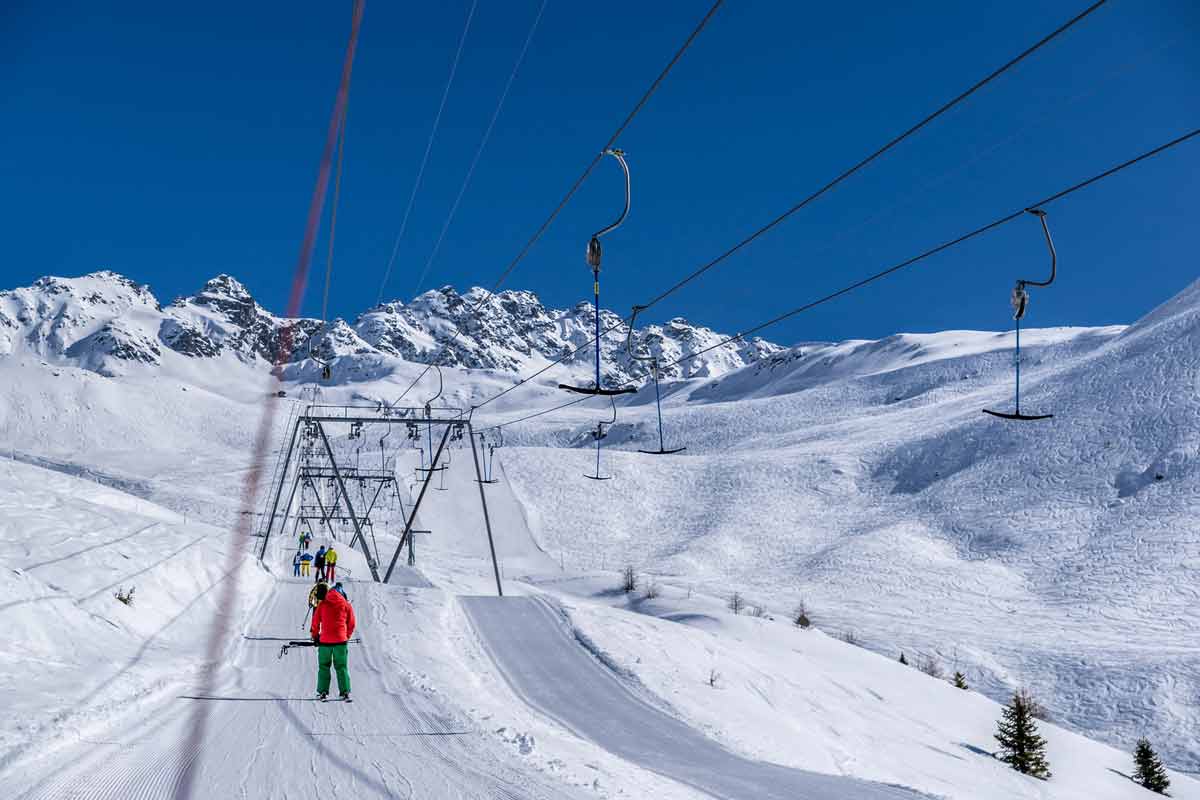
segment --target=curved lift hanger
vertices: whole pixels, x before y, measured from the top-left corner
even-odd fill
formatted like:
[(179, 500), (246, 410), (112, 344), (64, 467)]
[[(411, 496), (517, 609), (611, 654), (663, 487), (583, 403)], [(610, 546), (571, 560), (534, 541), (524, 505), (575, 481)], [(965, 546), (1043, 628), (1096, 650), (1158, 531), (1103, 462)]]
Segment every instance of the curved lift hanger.
[(1011, 295), (1010, 301), (1014, 311), (1016, 346), (1014, 360), (1016, 373), (1015, 392), (1015, 413), (1007, 413), (983, 409), (984, 413), (1003, 419), (1029, 421), (1052, 418), (1054, 414), (1029, 415), (1021, 413), (1020, 398), (1020, 333), (1021, 321), (1026, 312), (1029, 298), (1026, 286), (1047, 287), (1052, 284), (1056, 276), (1056, 251), (1046, 221), (1046, 212), (1040, 209), (1026, 209), (1027, 213), (1037, 216), (1041, 224), (1051, 259), (1051, 269), (1049, 277), (1043, 281), (1018, 279)]
[(594, 282), (595, 338), (595, 373), (593, 386), (587, 388), (559, 383), (558, 388), (578, 394), (608, 396), (635, 393), (636, 388), (604, 388), (601, 381), (600, 281), (599, 280), (602, 252), (600, 237), (607, 235), (621, 225), (629, 213), (631, 201), (630, 174), (624, 151), (617, 149), (607, 149), (604, 154), (613, 156), (619, 163), (624, 173), (625, 181), (625, 205), (619, 217), (611, 224), (593, 234), (587, 246), (586, 259), (593, 272)]
[(499, 440), (489, 444), (486, 439), (486, 432), (479, 432), (483, 466), (483, 479), (476, 481), (483, 484), (494, 484), (499, 482), (494, 475), (495, 450), (503, 447), (503, 428), (499, 426), (496, 430)]
[[(441, 398), (444, 390), (443, 374), (439, 366), (435, 363), (430, 365), (436, 370), (439, 382), (438, 392), (424, 404), (425, 417), (428, 419), (432, 417), (432, 404), (437, 400)], [(446, 465), (442, 465), (435, 468), (432, 464), (433, 458), (432, 429), (432, 422), (427, 422), (428, 446), (428, 455), (430, 466), (428, 467), (423, 466), (418, 468), (418, 472), (441, 471), (446, 469)], [(423, 451), (422, 461), (424, 465), (424, 453)]]
[(605, 480), (611, 480), (613, 476), (602, 476), (600, 473), (600, 461), (601, 441), (608, 435), (605, 426), (611, 426), (616, 422), (617, 416), (617, 411), (615, 402), (615, 398), (610, 395), (610, 402), (612, 406), (612, 416), (610, 420), (598, 422), (595, 431), (590, 432), (596, 443), (596, 474), (592, 475), (584, 474), (584, 477), (594, 480), (604, 481)]
[[(316, 356), (313, 350), (312, 342), (316, 335), (308, 337), (307, 341), (308, 353), (309, 358), (321, 366), (322, 370), (322, 380), (328, 382), (332, 379), (331, 367), (332, 361), (326, 361)], [(322, 321), (322, 331), (328, 327), (326, 322)]]
[(636, 360), (650, 362), (654, 381), (660, 446), (658, 450), (648, 450), (638, 449), (639, 453), (661, 455), (678, 453), (686, 449), (686, 447), (670, 449), (665, 449), (661, 408), (661, 400), (659, 384), (660, 380), (660, 373), (658, 357), (646, 351), (646, 355), (640, 355), (633, 345), (632, 338), (637, 315), (646, 307), (636, 304), (632, 309), (627, 336), (626, 348), (630, 357)]

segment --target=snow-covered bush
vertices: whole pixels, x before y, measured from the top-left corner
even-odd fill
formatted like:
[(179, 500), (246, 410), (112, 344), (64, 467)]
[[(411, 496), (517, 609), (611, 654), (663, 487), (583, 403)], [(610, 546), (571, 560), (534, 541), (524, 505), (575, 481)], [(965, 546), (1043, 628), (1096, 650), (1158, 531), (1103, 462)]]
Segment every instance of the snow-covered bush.
[(921, 655), (918, 659), (916, 666), (918, 670), (931, 677), (941, 679), (944, 675), (941, 666), (934, 657), (927, 655)]

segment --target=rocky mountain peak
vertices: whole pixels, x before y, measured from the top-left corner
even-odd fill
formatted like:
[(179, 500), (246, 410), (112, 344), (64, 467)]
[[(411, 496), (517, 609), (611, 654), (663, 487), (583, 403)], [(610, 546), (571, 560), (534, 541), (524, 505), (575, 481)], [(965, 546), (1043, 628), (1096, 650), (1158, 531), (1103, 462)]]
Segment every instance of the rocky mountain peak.
[[(584, 300), (567, 309), (547, 308), (533, 292), (507, 289), (494, 295), (477, 285), (462, 293), (448, 285), (424, 292), (406, 303), (396, 299), (370, 308), (352, 321), (279, 318), (260, 306), (243, 283), (225, 273), (208, 280), (196, 294), (178, 299), (163, 311), (147, 288), (107, 269), (78, 278), (43, 278), (30, 287), (0, 293), (0, 355), (14, 351), (22, 337), (41, 353), (60, 356), (105, 374), (119, 374), (121, 364), (156, 367), (172, 352), (193, 359), (217, 358), (228, 352), (248, 363), (284, 359), (299, 366), (288, 374), (308, 380), (314, 358), (332, 362), (333, 372), (350, 380), (385, 369), (390, 357), (426, 364), (437, 356), (443, 365), (518, 373), (531, 371), (576, 350), (557, 369), (563, 379), (583, 380), (591, 367), (594, 306)], [(662, 374), (668, 378), (720, 375), (783, 349), (762, 339), (729, 342), (677, 365), (672, 362), (722, 341), (723, 335), (678, 317), (662, 325), (650, 324), (635, 331), (636, 343), (668, 365)], [(649, 364), (629, 356), (623, 329), (605, 335), (600, 344), (608, 380), (621, 383), (647, 379)], [(601, 326), (621, 328), (622, 316), (603, 308)]]

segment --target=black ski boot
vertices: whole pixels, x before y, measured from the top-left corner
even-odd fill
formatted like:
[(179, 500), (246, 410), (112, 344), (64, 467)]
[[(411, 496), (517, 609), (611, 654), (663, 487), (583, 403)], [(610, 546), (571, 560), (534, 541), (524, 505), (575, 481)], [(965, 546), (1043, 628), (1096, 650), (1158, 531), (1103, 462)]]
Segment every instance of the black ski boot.
[(317, 699), (322, 702), (326, 702), (328, 699), (328, 692), (318, 692)]
[(348, 703), (353, 702), (349, 692), (342, 692), (340, 696), (342, 700)]

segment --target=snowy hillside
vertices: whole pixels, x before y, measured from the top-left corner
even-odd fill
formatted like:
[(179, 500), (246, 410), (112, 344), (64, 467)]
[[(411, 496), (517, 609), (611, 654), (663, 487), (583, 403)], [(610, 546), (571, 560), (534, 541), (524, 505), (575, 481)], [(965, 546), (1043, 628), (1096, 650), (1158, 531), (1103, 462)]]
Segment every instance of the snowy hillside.
[[(950, 332), (796, 349), (716, 381), (680, 383), (667, 389), (666, 440), (689, 449), (675, 458), (652, 458), (610, 449), (604, 459), (615, 480), (601, 485), (568, 479), (591, 468), (591, 453), (528, 446), (506, 452), (505, 465), (547, 548), (571, 566), (590, 568), (628, 563), (725, 594), (735, 589), (781, 613), (804, 596), (831, 629), (853, 629), (873, 648), (896, 656), (901, 650), (933, 654), (944, 666), (968, 664), (975, 683), (997, 699), (1015, 686), (1028, 685), (1047, 700), (1055, 719), (1117, 743), (1148, 733), (1184, 768), (1200, 769), (1200, 619), (1195, 612), (1200, 564), (1198, 462), (1200, 455), (1200, 283), (1128, 328), (1030, 331), (1024, 365), (1024, 407), (1056, 415), (1039, 423), (1009, 423), (980, 414), (980, 409), (1011, 406), (1011, 335)], [(522, 444), (586, 441), (586, 428), (598, 415), (570, 410), (575, 426), (539, 419), (507, 437)], [(652, 406), (625, 408), (606, 445), (625, 449), (656, 442)], [(547, 473), (569, 478), (548, 483)]]
[[(979, 413), (1012, 403), (1012, 333), (957, 331), (725, 353), (663, 383), (665, 439), (685, 452), (660, 458), (634, 452), (658, 441), (652, 387), (623, 400), (601, 457), (609, 483), (583, 480), (595, 461), (589, 430), (610, 411), (595, 400), (507, 429), (495, 463), (502, 482), (488, 488), (508, 592), (535, 596), (562, 615), (566, 633), (545, 646), (585, 643), (633, 697), (714, 740), (741, 759), (910, 787), (941, 798), (1136, 798), (1143, 794), (1124, 777), (1133, 740), (1148, 734), (1173, 768), (1200, 772), (1199, 540), (1193, 523), (1200, 508), (1200, 288), (1199, 282), (1130, 327), (1023, 330), (1023, 407), (1056, 415), (1039, 423), (1008, 423)], [(32, 649), (0, 670), (9, 687), (39, 658), (54, 667), (30, 679), (13, 724), (0, 730), (0, 771), (35, 798), (56, 796), (55, 771), (99, 757), (88, 741), (140, 742), (143, 712), (173, 730), (195, 645), (176, 629), (207, 625), (226, 532), (235, 517), (263, 399), (273, 388), (266, 365), (287, 326), (335, 361), (335, 380), (319, 389), (322, 402), (374, 402), (396, 397), (422, 369), (418, 360), (462, 325), (460, 367), (445, 369), (445, 400), (459, 406), (489, 396), (587, 336), (586, 309), (548, 311), (527, 293), (506, 293), (473, 330), (462, 296), (442, 291), (371, 310), (351, 324), (279, 319), (227, 276), (164, 308), (146, 289), (109, 272), (0, 292), (0, 480), (4, 505), (0, 555), (17, 570), (8, 580), (19, 637)], [(447, 492), (433, 492), (421, 515), (424, 582), (385, 591), (361, 584), (351, 589), (374, 630), (364, 685), (398, 703), (418, 691), (407, 720), (484, 734), (435, 758), (493, 764), (503, 786), (532, 785), (531, 795), (697, 797), (697, 791), (621, 755), (562, 708), (548, 715), (522, 693), (508, 654), (488, 644), (488, 615), (457, 598), (491, 591), (469, 453), (453, 449)], [(1048, 708), (1053, 780), (1043, 784), (1012, 774), (987, 756), (998, 701), (1019, 686), (1031, 687)], [(309, 691), (304, 680), (279, 685), (276, 654), (242, 646), (221, 690), (258, 697)], [(295, 587), (250, 569), (244, 584), (264, 602), (241, 617), (248, 632), (292, 633)], [(480, 428), (563, 402), (555, 384), (587, 363), (553, 370), (474, 415)], [(401, 791), (397, 769), (429, 792), (439, 778), (416, 756), (366, 782), (346, 771), (344, 784), (374, 796)], [(221, 721), (230, 728), (324, 731), (320, 714), (291, 717), (271, 703), (269, 719), (244, 709)], [(893, 662), (901, 651), (964, 670), (977, 693), (967, 695)], [(320, 372), (303, 350), (286, 372), (288, 397), (276, 431)], [(613, 589), (624, 564), (660, 582), (661, 598), (628, 602)], [(664, 353), (680, 353), (717, 335), (674, 322), (657, 330)], [(780, 619), (739, 619), (724, 607), (734, 590)], [(110, 595), (132, 576), (147, 603), (133, 616)], [(781, 619), (803, 598), (822, 632), (794, 631)], [(141, 766), (175, 758), (145, 743), (123, 750)], [(338, 742), (305, 755), (305, 765), (355, 757)], [(490, 783), (475, 773), (447, 779), (469, 794)], [(101, 661), (105, 666), (77, 693), (61, 692)], [(1194, 783), (1176, 776), (1175, 797), (1199, 797)], [(28, 750), (31, 735), (55, 742), (49, 753)], [(849, 630), (874, 654), (833, 639)], [(717, 693), (703, 681), (714, 668), (727, 682)], [(264, 759), (295, 755), (281, 739)], [(424, 399), (437, 389), (432, 376), (415, 391)], [(268, 561), (278, 577), (286, 543)], [(401, 458), (410, 476), (415, 451)]]

